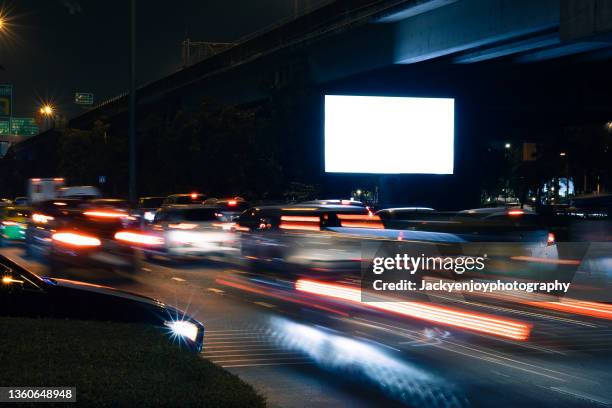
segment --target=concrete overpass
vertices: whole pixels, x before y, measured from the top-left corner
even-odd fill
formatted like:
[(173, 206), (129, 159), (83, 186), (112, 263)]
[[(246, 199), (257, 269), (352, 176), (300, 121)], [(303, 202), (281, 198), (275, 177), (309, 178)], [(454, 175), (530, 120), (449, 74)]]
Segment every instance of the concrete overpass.
[[(455, 64), (467, 64), (504, 58), (514, 63), (525, 63), (583, 54), (592, 59), (612, 57), (612, 2), (604, 0), (381, 0), (373, 2), (366, 0), (338, 0), (287, 23), (245, 38), (237, 45), (199, 63), (141, 87), (138, 91), (139, 103), (153, 103), (171, 95), (178, 96), (180, 103), (188, 103), (193, 98), (208, 96), (234, 103), (251, 101), (267, 97), (261, 86), (262, 79), (272, 84), (282, 86), (284, 81), (292, 81), (296, 75), (306, 75), (313, 84), (322, 85), (361, 73), (393, 65), (412, 64), (444, 58)], [(73, 119), (72, 126), (85, 127), (95, 118), (119, 115), (127, 109), (127, 95), (123, 94), (102, 103), (95, 109)]]

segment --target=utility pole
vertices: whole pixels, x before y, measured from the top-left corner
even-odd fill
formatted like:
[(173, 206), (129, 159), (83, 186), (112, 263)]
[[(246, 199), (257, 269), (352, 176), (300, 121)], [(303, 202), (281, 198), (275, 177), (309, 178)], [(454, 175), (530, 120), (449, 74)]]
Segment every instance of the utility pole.
[(134, 205), (137, 200), (136, 177), (136, 128), (135, 124), (136, 108), (136, 54), (136, 30), (135, 26), (136, 22), (136, 0), (131, 0), (130, 5), (130, 77), (129, 82), (129, 126), (128, 130), (129, 144), (129, 161), (128, 165), (129, 171), (129, 199)]

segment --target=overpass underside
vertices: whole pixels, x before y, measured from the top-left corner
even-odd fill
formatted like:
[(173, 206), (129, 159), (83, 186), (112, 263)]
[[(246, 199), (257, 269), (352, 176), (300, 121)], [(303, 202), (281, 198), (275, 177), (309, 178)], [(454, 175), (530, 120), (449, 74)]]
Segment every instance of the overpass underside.
[(341, 34), (313, 48), (311, 54), (314, 77), (319, 82), (324, 83), (369, 70), (400, 64), (412, 64), (442, 58), (452, 63), (465, 64), (502, 59), (512, 63), (533, 63), (571, 56), (580, 56), (587, 60), (601, 60), (612, 58), (612, 2), (604, 0), (431, 0), (408, 2), (371, 20), (367, 25)]

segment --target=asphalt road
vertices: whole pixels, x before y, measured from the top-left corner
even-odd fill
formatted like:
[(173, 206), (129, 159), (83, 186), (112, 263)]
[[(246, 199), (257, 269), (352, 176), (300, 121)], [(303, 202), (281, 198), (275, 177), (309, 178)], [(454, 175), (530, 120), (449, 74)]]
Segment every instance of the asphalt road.
[[(268, 400), (271, 406), (295, 407), (340, 406), (362, 407), (401, 404), (418, 407), (495, 406), (500, 407), (529, 406), (574, 407), (612, 405), (612, 374), (609, 368), (612, 362), (612, 321), (559, 311), (486, 299), (441, 299), (445, 304), (471, 311), (510, 318), (533, 325), (531, 338), (525, 342), (507, 340), (366, 309), (343, 302), (303, 295), (294, 291), (292, 282), (280, 277), (250, 275), (235, 265), (218, 262), (200, 262), (188, 264), (154, 263), (144, 263), (139, 273), (121, 276), (107, 271), (75, 269), (65, 270), (60, 276), (108, 285), (156, 298), (187, 311), (206, 325), (204, 356), (233, 372), (255, 386)], [(24, 257), (21, 247), (3, 248), (2, 253), (37, 273), (46, 274), (46, 266)]]

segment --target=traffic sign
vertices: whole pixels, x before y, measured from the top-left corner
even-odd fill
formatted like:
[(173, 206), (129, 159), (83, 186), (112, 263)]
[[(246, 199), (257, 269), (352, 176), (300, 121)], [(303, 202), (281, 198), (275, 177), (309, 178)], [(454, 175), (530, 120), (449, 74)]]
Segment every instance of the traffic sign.
[(75, 95), (74, 101), (76, 104), (83, 105), (93, 105), (94, 101), (94, 97), (93, 93), (76, 92)]

